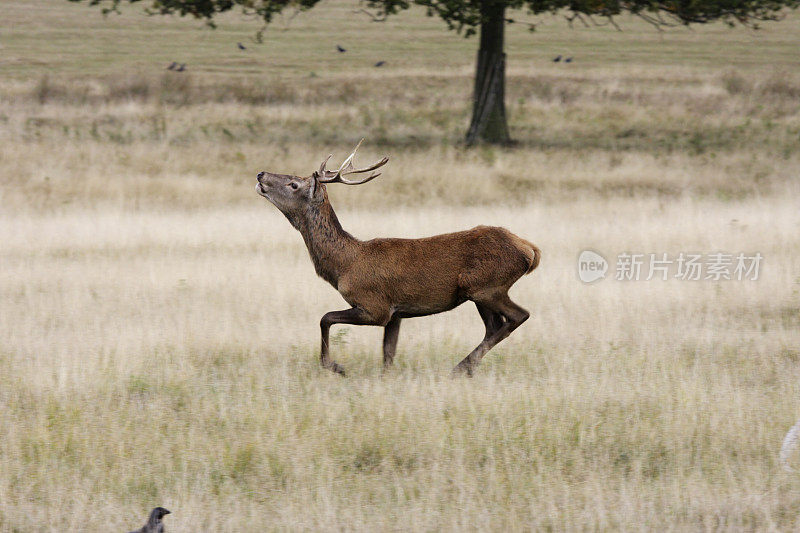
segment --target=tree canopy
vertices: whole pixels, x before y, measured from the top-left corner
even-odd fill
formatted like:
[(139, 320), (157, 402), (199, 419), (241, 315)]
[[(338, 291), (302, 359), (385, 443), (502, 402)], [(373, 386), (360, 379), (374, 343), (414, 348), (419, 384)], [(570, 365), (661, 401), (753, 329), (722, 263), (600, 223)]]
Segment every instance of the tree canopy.
[[(658, 26), (682, 24), (706, 23), (719, 20), (731, 24), (755, 26), (762, 21), (779, 20), (784, 16), (786, 8), (797, 8), (800, 0), (672, 0), (662, 1), (640, 0), (394, 0), (361, 0), (362, 4), (374, 12), (375, 18), (381, 19), (416, 5), (424, 7), (430, 16), (437, 16), (444, 20), (450, 29), (469, 36), (474, 34), (483, 21), (482, 8), (487, 4), (499, 4), (508, 9), (523, 9), (531, 14), (554, 13), (565, 11), (569, 13), (568, 18), (595, 17), (609, 18), (625, 13), (637, 15)], [(145, 3), (147, 12), (151, 14), (176, 14), (204, 19), (213, 25), (215, 15), (239, 8), (245, 13), (254, 15), (268, 24), (275, 16), (287, 8), (309, 10), (321, 0), (89, 0), (89, 5), (101, 5), (105, 12), (116, 11), (121, 3)], [(69, 0), (75, 2), (80, 2), (85, 0)], [(512, 18), (505, 22), (515, 22)]]

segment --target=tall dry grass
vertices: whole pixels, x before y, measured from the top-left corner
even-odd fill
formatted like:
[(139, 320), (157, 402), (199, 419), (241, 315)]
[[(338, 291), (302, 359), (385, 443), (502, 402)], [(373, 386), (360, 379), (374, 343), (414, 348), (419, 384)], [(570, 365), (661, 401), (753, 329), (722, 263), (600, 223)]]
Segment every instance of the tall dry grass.
[[(300, 238), (272, 207), (190, 213), (98, 211), (4, 217), (2, 354), (3, 442), (0, 493), (4, 530), (122, 530), (151, 503), (170, 508), (172, 531), (314, 529), (730, 529), (795, 528), (798, 479), (781, 471), (776, 458), (782, 435), (798, 415), (798, 216), (794, 200), (750, 200), (746, 204), (692, 199), (660, 206), (656, 199), (589, 199), (566, 206), (536, 202), (517, 208), (401, 208), (390, 214), (348, 209), (340, 213), (344, 224), (357, 235), (424, 235), (484, 222), (504, 225), (538, 243), (546, 253), (541, 268), (515, 285), (513, 297), (533, 312), (532, 319), (488, 355), (474, 380), (449, 380), (448, 371), (482, 336), (480, 320), (471, 305), (440, 316), (405, 321), (395, 371), (381, 377), (378, 328), (335, 328), (332, 353), (351, 370), (345, 380), (317, 368), (318, 317), (345, 305), (333, 290), (315, 277)], [(759, 250), (765, 257), (758, 282), (620, 282), (609, 279), (590, 286), (576, 280), (576, 252), (590, 246), (611, 257), (620, 251)]]

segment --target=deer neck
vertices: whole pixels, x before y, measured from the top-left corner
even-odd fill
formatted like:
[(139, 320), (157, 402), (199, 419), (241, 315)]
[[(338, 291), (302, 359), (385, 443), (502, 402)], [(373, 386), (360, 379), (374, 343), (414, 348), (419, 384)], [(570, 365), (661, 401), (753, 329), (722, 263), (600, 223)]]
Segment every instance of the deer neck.
[(335, 287), (338, 287), (338, 279), (345, 272), (356, 256), (360, 241), (345, 231), (342, 227), (330, 203), (326, 201), (318, 204), (307, 205), (301, 212), (289, 217), (290, 222), (302, 235), (317, 273), (322, 278)]

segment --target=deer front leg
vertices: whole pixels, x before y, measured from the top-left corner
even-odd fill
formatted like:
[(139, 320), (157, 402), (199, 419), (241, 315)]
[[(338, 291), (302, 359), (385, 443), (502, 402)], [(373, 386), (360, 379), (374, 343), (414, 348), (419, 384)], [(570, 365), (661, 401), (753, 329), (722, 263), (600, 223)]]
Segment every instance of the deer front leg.
[(331, 359), (329, 353), (329, 333), (331, 325), (336, 324), (369, 325), (383, 325), (387, 324), (387, 320), (379, 320), (359, 308), (354, 307), (348, 310), (327, 312), (320, 321), (321, 331), (321, 351), (320, 358), (322, 366), (330, 370), (343, 376), (345, 375), (345, 371), (343, 367)]
[(396, 347), (398, 339), (401, 318), (396, 315), (394, 315), (385, 326), (383, 342), (383, 360), (384, 372), (392, 366), (394, 357), (396, 352)]

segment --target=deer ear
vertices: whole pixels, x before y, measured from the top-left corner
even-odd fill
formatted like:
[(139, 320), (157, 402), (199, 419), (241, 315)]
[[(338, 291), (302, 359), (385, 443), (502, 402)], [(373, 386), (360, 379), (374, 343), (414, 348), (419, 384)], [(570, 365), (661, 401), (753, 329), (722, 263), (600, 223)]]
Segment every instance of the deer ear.
[(317, 195), (319, 187), (317, 180), (318, 173), (315, 171), (310, 178), (311, 183), (309, 187), (308, 194), (308, 198), (313, 201)]

